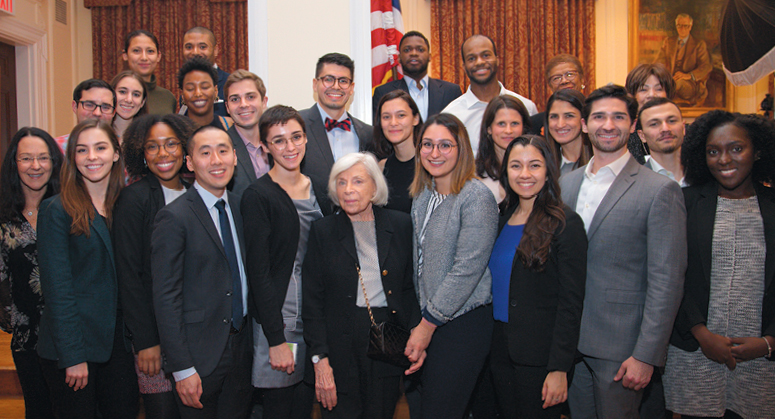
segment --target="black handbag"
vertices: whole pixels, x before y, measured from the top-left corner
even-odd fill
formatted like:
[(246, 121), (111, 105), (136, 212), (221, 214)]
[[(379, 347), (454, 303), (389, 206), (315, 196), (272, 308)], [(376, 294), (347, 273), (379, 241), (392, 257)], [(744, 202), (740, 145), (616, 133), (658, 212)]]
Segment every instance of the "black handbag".
[(371, 321), (369, 345), (367, 352), (367, 356), (373, 360), (385, 362), (403, 368), (409, 368), (411, 363), (404, 353), (408, 340), (410, 336), (410, 332), (394, 322), (387, 321), (377, 324), (374, 319), (359, 266), (356, 267), (363, 291), (365, 300)]

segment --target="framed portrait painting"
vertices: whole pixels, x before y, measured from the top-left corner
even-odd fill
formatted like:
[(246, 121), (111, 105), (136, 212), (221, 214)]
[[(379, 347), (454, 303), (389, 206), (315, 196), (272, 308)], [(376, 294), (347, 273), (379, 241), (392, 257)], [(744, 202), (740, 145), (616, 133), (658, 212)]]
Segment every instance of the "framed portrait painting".
[(674, 100), (682, 110), (683, 116), (696, 117), (712, 109), (729, 109), (733, 100), (734, 86), (728, 83), (722, 67), (722, 59), (720, 49), (720, 30), (724, 0), (631, 0), (630, 45), (629, 69), (643, 63), (661, 63), (668, 69), (676, 83), (676, 94)]

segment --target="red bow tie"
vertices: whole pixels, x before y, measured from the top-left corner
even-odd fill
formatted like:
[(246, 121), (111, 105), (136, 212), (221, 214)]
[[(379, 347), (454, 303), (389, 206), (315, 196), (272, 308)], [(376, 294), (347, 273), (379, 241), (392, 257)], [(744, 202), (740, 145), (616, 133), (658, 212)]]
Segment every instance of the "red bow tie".
[(329, 132), (336, 128), (340, 128), (346, 131), (351, 131), (351, 122), (349, 118), (341, 121), (336, 121), (330, 118), (326, 118), (325, 123), (325, 129)]

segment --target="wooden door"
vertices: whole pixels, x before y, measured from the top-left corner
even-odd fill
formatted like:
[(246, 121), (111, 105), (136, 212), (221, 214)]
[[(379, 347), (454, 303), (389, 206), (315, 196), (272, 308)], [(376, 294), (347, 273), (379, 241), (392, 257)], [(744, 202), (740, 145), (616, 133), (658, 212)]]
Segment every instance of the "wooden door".
[(4, 156), (11, 139), (18, 129), (17, 122), (16, 79), (15, 48), (14, 46), (0, 42), (0, 163)]

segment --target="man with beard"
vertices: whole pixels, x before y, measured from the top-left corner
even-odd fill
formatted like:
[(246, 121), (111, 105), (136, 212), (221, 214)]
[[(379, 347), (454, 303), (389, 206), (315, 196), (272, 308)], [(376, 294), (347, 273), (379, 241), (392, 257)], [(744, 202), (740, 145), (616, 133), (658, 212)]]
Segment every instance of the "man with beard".
[(373, 112), (375, 116), (381, 98), (386, 94), (395, 90), (402, 90), (408, 92), (417, 105), (423, 121), (427, 120), (429, 116), (438, 114), (450, 103), (462, 94), (459, 85), (438, 79), (430, 78), (427, 71), (430, 58), (429, 43), (427, 39), (422, 33), (415, 31), (410, 31), (403, 36), (399, 44), (399, 60), (403, 70), (404, 77), (377, 87), (374, 92), (373, 99)]
[(657, 173), (666, 176), (683, 187), (689, 186), (684, 182), (684, 171), (680, 161), (681, 149), (685, 133), (685, 127), (680, 110), (676, 104), (667, 98), (656, 98), (650, 100), (643, 105), (639, 112), (637, 133), (642, 141), (648, 144), (650, 151), (650, 155), (646, 157), (645, 166)]
[(463, 59), (465, 71), (470, 81), (469, 87), (465, 93), (447, 106), (442, 112), (452, 114), (462, 121), (466, 127), (474, 153), (478, 151), (480, 128), (484, 112), (490, 100), (500, 95), (509, 94), (521, 100), (531, 116), (538, 113), (536, 106), (532, 101), (514, 92), (508, 90), (497, 80), (498, 62), (497, 50), (493, 40), (485, 35), (477, 34), (466, 39), (461, 47), (461, 54)]
[(569, 392), (570, 413), (574, 419), (599, 418), (639, 418), (638, 410), (644, 389), (651, 379), (654, 368), (664, 365), (668, 340), (682, 296), (687, 259), (685, 223), (686, 215), (682, 194), (677, 183), (641, 166), (629, 153), (626, 146), (630, 134), (634, 132), (637, 103), (621, 86), (607, 85), (592, 92), (586, 100), (582, 118), (582, 128), (589, 136), (595, 154), (588, 164), (562, 177), (560, 181), (563, 201), (580, 215), (584, 222), (588, 237), (587, 275), (578, 349), (584, 358), (575, 367), (573, 380)]
[(308, 141), (305, 159), (302, 165), (302, 173), (327, 180), (333, 163), (346, 154), (370, 149), (372, 140), (372, 127), (350, 115), (346, 110), (347, 103), (353, 92), (354, 63), (349, 56), (339, 53), (330, 53), (321, 57), (317, 63), (313, 87), (317, 97), (317, 104), (300, 112), (306, 125)]
[(266, 88), (261, 78), (245, 69), (239, 69), (229, 75), (224, 85), (224, 93), (227, 109), (234, 122), (227, 132), (233, 143), (238, 163), (229, 189), (239, 196), (254, 181), (269, 171), (270, 167), (267, 152), (261, 143), (258, 122), (267, 104)]

